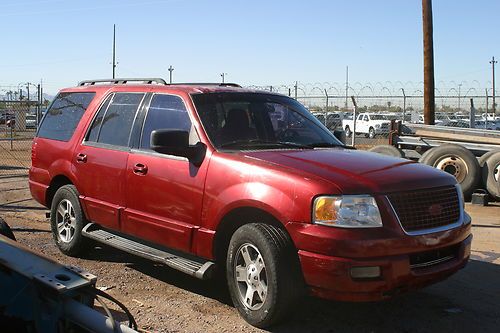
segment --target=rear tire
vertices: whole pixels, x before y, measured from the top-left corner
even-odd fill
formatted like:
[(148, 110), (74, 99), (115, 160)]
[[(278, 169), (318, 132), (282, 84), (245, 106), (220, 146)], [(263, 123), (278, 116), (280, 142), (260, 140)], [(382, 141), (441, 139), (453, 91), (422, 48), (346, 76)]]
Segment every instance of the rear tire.
[(54, 240), (61, 252), (70, 256), (80, 256), (88, 247), (90, 240), (83, 237), (82, 232), (83, 227), (88, 223), (83, 213), (79, 199), (79, 193), (74, 185), (64, 185), (57, 190), (52, 201), (51, 210), (51, 227)]
[(296, 304), (304, 289), (301, 277), (296, 251), (290, 238), (283, 230), (267, 224), (253, 223), (244, 225), (236, 230), (231, 239), (227, 255), (226, 268), (229, 291), (233, 302), (240, 314), (249, 324), (261, 328), (269, 327), (281, 321), (290, 315), (296, 307)]
[(475, 190), (481, 179), (481, 172), (477, 158), (467, 149), (461, 146), (453, 144), (445, 144), (431, 149), (422, 156), (420, 160), (423, 163), (451, 174), (457, 179), (466, 198), (470, 197), (471, 193)]
[(378, 145), (368, 150), (371, 152), (373, 152), (388, 156), (390, 156), (400, 158), (404, 158), (405, 156), (404, 152), (400, 149), (396, 147), (389, 145)]
[(486, 188), (490, 195), (496, 200), (500, 200), (500, 152), (496, 152), (489, 156), (484, 163), (482, 170), (482, 178)]

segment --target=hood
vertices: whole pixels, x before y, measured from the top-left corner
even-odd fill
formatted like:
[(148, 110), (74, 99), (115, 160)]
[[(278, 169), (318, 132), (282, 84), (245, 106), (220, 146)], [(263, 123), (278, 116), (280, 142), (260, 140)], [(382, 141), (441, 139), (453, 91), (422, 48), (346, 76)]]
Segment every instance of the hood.
[(307, 175), (320, 178), (330, 183), (336, 187), (344, 194), (388, 193), (452, 185), (456, 183), (455, 178), (446, 173), (431, 167), (408, 160), (390, 157), (370, 152), (336, 148), (331, 149), (264, 151), (244, 151), (239, 154), (247, 157), (271, 163), (282, 169), (292, 169), (296, 172), (301, 172)]

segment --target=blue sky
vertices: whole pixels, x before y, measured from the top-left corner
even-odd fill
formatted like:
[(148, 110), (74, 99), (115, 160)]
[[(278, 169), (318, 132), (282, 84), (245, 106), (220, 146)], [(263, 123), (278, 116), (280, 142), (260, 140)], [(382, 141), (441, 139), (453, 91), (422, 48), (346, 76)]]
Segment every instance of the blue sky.
[[(112, 24), (117, 24), (117, 77), (168, 77), (168, 65), (174, 65), (174, 81), (219, 82), (221, 72), (228, 73), (227, 80), (248, 85), (290, 84), (296, 80), (309, 83), (322, 82), (344, 82), (345, 66), (349, 65), (351, 82), (421, 81), (423, 77), (421, 7), (421, 0), (278, 1), (198, 0), (185, 1), (151, 0), (136, 1), (126, 0), (79, 1), (59, 0), (1, 0), (0, 5), (0, 26), (2, 33), (0, 51), (0, 86), (44, 80), (45, 91), (52, 93), (85, 78), (111, 77)], [(500, 0), (433, 0), (436, 81), (478, 81), (485, 87), (491, 79), (491, 55), (500, 59)]]

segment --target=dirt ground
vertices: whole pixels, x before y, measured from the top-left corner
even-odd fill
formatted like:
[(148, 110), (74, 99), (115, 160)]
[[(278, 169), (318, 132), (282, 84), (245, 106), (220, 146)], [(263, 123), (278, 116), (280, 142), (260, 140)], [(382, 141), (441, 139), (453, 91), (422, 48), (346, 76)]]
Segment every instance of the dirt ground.
[[(243, 321), (230, 303), (228, 294), (224, 287), (213, 281), (200, 281), (173, 270), (106, 247), (97, 247), (81, 259), (64, 256), (57, 249), (53, 242), (44, 209), (31, 199), (26, 176), (14, 177), (0, 176), (0, 214), (12, 228), (19, 242), (38, 252), (65, 264), (77, 265), (98, 276), (98, 286), (125, 304), (135, 317), (141, 329), (154, 332), (264, 332), (250, 326)], [(445, 281), (422, 290), (397, 297), (388, 301), (376, 303), (352, 303), (330, 302), (312, 298), (305, 299), (297, 316), (283, 325), (273, 328), (271, 332), (497, 332), (500, 325), (500, 204), (487, 207), (467, 206), (467, 211), (473, 216), (473, 256), (467, 267)], [(116, 315), (124, 319), (123, 314), (117, 311)]]

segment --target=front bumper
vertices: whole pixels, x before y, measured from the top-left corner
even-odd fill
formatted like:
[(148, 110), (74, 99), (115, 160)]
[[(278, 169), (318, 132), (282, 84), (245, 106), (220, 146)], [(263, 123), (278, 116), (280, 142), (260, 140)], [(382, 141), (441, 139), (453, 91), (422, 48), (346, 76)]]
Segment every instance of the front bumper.
[[(397, 294), (429, 285), (445, 279), (466, 265), (470, 255), (472, 236), (470, 232), (470, 216), (467, 221), (460, 227), (436, 233), (414, 236), (389, 232), (382, 230), (342, 230), (314, 225), (298, 227), (289, 225), (289, 230), (296, 244), (308, 245), (298, 247), (299, 258), (305, 282), (311, 294), (322, 298), (346, 301), (375, 301), (385, 299)], [(453, 258), (444, 261), (418, 267), (411, 261), (422, 254), (443, 252), (453, 248)], [(356, 279), (351, 276), (351, 267), (373, 267), (380, 267), (381, 275), (376, 278)]]

